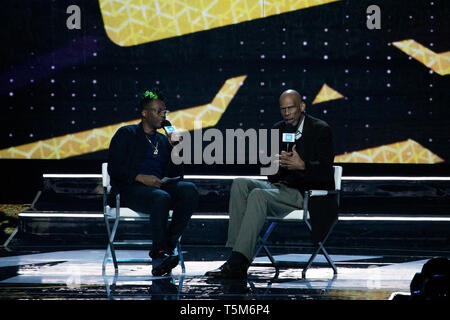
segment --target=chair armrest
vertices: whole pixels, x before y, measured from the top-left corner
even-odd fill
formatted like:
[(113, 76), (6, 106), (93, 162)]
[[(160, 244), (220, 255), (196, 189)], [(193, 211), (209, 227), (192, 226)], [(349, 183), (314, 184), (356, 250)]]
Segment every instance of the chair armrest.
[(309, 193), (309, 197), (327, 196), (328, 195), (338, 194), (338, 191), (336, 190), (308, 190), (307, 192)]
[(304, 210), (293, 210), (287, 215), (283, 217), (269, 216), (267, 217), (267, 221), (273, 222), (290, 221), (299, 221), (303, 220), (304, 216)]
[(328, 195), (328, 190), (308, 190), (310, 191), (306, 191), (308, 192), (310, 197), (324, 196)]
[[(126, 207), (121, 207), (120, 210), (120, 219), (136, 220), (140, 219), (144, 220), (148, 220), (149, 219), (149, 215), (144, 213), (138, 212)], [(108, 206), (107, 208), (108, 210), (108, 216), (112, 218), (116, 218), (116, 208), (112, 208)]]

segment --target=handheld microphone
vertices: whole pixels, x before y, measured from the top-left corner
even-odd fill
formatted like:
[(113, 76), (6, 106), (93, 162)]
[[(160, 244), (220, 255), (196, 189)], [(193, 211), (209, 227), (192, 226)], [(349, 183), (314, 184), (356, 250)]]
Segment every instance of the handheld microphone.
[(171, 133), (175, 131), (175, 127), (173, 127), (170, 121), (166, 119), (164, 119), (161, 123), (161, 125), (166, 133), (166, 134)]
[(176, 130), (177, 129), (173, 126), (172, 125), (170, 121), (166, 119), (164, 119), (161, 123), (161, 125), (163, 128), (168, 138), (169, 136), (169, 134), (174, 134), (171, 136), (175, 139), (171, 141), (168, 141), (174, 146), (180, 142), (181, 141), (181, 137), (175, 134)]
[(295, 127), (289, 124), (286, 124), (285, 129), (285, 131), (282, 136), (282, 140), (284, 147), (285, 145), (285, 150), (286, 152), (290, 152), (292, 142), (293, 143), (295, 143)]

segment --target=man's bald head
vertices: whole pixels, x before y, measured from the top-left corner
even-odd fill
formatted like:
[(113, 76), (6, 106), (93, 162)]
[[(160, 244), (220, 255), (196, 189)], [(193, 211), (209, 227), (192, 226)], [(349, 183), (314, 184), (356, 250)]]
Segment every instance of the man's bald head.
[(286, 124), (289, 124), (295, 127), (298, 127), (304, 116), (303, 113), (305, 109), (305, 103), (302, 102), (301, 96), (297, 91), (292, 89), (288, 89), (282, 93), (279, 100), (280, 104), (280, 108), (281, 114)]
[(280, 95), (280, 100), (281, 102), (282, 98), (288, 96), (296, 102), (296, 105), (298, 105), (302, 102), (301, 97), (301, 96), (297, 91), (292, 89), (289, 89), (285, 91)]

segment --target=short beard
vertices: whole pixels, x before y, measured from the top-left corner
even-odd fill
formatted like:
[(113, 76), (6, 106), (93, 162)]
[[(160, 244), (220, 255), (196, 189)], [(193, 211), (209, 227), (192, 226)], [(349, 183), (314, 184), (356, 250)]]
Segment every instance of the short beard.
[(302, 120), (304, 119), (304, 115), (303, 112), (300, 116), (300, 118), (293, 123), (292, 126), (297, 129), (299, 129), (296, 127), (298, 127), (301, 121)]
[(292, 125), (294, 128), (298, 128), (297, 127), (300, 121), (300, 119), (296, 120), (294, 120), (296, 121), (292, 123)]

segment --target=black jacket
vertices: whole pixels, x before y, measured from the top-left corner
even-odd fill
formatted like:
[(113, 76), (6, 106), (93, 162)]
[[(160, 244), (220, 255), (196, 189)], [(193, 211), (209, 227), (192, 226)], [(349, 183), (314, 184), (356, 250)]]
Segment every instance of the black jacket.
[[(288, 170), (281, 167), (277, 174), (267, 177), (270, 182), (284, 181), (290, 187), (296, 188), (302, 192), (313, 189), (326, 190), (331, 190), (335, 189), (333, 165), (334, 157), (334, 150), (331, 129), (327, 123), (319, 119), (306, 115), (301, 138), (296, 141), (296, 149), (300, 156), (305, 162), (305, 170)], [(324, 240), (329, 231), (331, 226), (338, 216), (338, 195), (330, 195), (325, 197), (311, 197), (309, 205), (309, 210), (311, 219), (312, 235), (313, 242), (317, 243)], [(285, 121), (280, 121), (272, 127), (280, 129), (280, 145), (283, 151), (282, 134), (285, 128)]]
[[(108, 158), (108, 172), (111, 178), (112, 194), (118, 193), (127, 186), (136, 183), (135, 179), (139, 172), (140, 167), (144, 159), (148, 149), (149, 144), (142, 127), (142, 123), (135, 125), (129, 125), (119, 128), (110, 142)], [(174, 165), (170, 159), (162, 175), (169, 177), (179, 176), (183, 177), (184, 170), (182, 165)], [(170, 155), (172, 148), (168, 140), (167, 136), (158, 133), (159, 139), (162, 143), (159, 147), (160, 152), (165, 152), (167, 156), (166, 158), (171, 159)]]
[[(304, 120), (304, 124), (301, 138), (295, 142), (297, 152), (305, 163), (305, 170), (288, 170), (281, 167), (277, 174), (268, 176), (268, 180), (273, 183), (283, 181), (290, 187), (296, 188), (302, 192), (312, 189), (321, 189), (330, 190), (334, 189), (334, 175), (333, 170), (334, 150), (331, 127), (325, 121), (306, 115)], [(280, 150), (283, 150), (282, 135), (285, 129), (285, 121), (280, 121), (273, 126), (273, 129), (280, 129)]]

